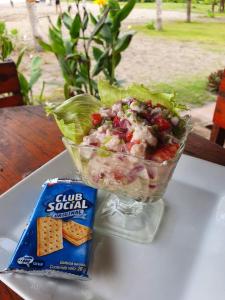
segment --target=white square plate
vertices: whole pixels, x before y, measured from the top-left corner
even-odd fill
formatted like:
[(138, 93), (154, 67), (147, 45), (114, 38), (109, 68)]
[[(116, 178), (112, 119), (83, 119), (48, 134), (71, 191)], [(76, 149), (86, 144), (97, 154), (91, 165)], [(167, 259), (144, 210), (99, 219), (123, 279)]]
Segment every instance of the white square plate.
[[(217, 165), (183, 155), (178, 165), (165, 195), (166, 211), (156, 239), (149, 245), (136, 244), (129, 241), (114, 237), (107, 237), (96, 234), (94, 239), (92, 263), (91, 268), (92, 280), (84, 282), (54, 279), (18, 274), (0, 274), (0, 279), (25, 299), (40, 300), (126, 300), (150, 300), (225, 300), (225, 168)], [(36, 171), (1, 196), (0, 201), (0, 266), (6, 265), (18, 241), (39, 194), (41, 185), (47, 178), (72, 176), (73, 170), (70, 157), (64, 152)]]

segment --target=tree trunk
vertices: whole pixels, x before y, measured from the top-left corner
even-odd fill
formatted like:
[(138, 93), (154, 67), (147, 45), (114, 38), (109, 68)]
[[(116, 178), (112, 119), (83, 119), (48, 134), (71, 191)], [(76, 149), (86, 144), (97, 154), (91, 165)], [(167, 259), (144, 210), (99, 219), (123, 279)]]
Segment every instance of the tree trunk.
[(219, 9), (220, 12), (224, 12), (225, 5), (224, 1), (225, 2), (224, 0), (220, 0)]
[(215, 14), (215, 8), (216, 2), (214, 0), (212, 3), (212, 14), (213, 18)]
[(189, 24), (191, 21), (191, 8), (192, 0), (187, 0), (187, 20), (186, 20)]
[(157, 31), (161, 31), (163, 29), (162, 24), (162, 0), (156, 0), (156, 29)]
[(39, 24), (37, 15), (36, 6), (35, 0), (26, 0), (26, 4), (29, 17), (33, 36), (35, 49), (38, 51), (40, 51), (41, 48), (38, 43), (36, 39), (40, 37), (39, 28)]

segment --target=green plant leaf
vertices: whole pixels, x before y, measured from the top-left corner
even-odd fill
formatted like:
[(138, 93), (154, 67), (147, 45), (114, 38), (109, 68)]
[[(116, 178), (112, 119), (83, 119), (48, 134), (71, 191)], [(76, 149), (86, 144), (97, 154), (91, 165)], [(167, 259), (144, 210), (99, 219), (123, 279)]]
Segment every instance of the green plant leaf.
[(92, 79), (91, 78), (91, 82), (95, 92), (95, 96), (98, 97), (98, 89), (96, 80)]
[(11, 53), (12, 53), (13, 49), (13, 45), (11, 41), (11, 40), (6, 37), (3, 37), (2, 40), (2, 57), (3, 61), (7, 58), (8, 58)]
[[(65, 99), (68, 99), (70, 96), (70, 85), (67, 83), (65, 83), (64, 86), (64, 93)], [(46, 113), (47, 111), (47, 106), (46, 108)], [(51, 113), (51, 109), (49, 112)]]
[(39, 38), (37, 38), (37, 40), (39, 44), (42, 48), (44, 50), (49, 52), (53, 52), (53, 50), (50, 44), (48, 44), (41, 39)]
[(105, 63), (107, 63), (109, 51), (108, 48), (99, 58), (95, 66), (94, 67), (92, 74), (92, 76), (95, 76), (99, 74), (104, 68)]
[(46, 83), (44, 80), (42, 83), (41, 91), (38, 98), (39, 103), (43, 103), (45, 100), (44, 95), (44, 91)]
[(104, 43), (100, 38), (93, 38), (93, 40), (96, 44), (101, 45), (102, 45), (103, 47)]
[(36, 56), (32, 58), (31, 65), (32, 70), (37, 70), (38, 69), (39, 70), (40, 69), (41, 61), (41, 57), (37, 56)]
[(87, 78), (84, 78), (82, 74), (79, 72), (78, 76), (76, 80), (77, 85), (81, 86), (83, 83), (85, 85), (87, 81)]
[(19, 55), (17, 59), (16, 65), (17, 69), (18, 69), (22, 60), (26, 50), (25, 46), (19, 53)]
[(119, 18), (120, 22), (127, 18), (130, 13), (134, 7), (136, 2), (136, 0), (128, 0), (126, 4), (124, 6), (117, 14), (118, 18)]
[(30, 90), (36, 82), (37, 82), (41, 75), (41, 67), (40, 69), (41, 63), (41, 58), (38, 56), (37, 56), (33, 58), (31, 62), (31, 74), (29, 82), (29, 84)]
[(1, 21), (0, 22), (0, 35), (3, 35), (5, 33), (6, 29), (6, 27), (5, 22)]
[(110, 9), (110, 14), (113, 18), (117, 13), (119, 10), (120, 12), (120, 6), (118, 1), (116, 0), (108, 0), (108, 1), (107, 3)]
[(10, 30), (11, 35), (15, 37), (18, 35), (18, 30), (15, 28), (14, 28)]
[(100, 48), (94, 47), (92, 48), (93, 52), (93, 55), (96, 61), (97, 60), (98, 60), (103, 53), (103, 52)]
[(70, 63), (69, 61), (64, 59), (64, 57), (58, 57), (58, 59), (61, 69), (63, 76), (66, 82), (70, 85), (72, 85), (74, 81), (74, 78), (76, 74), (74, 74), (71, 72)]
[(106, 7), (103, 12), (101, 17), (98, 21), (93, 30), (89, 38), (88, 45), (88, 49), (90, 46), (90, 44), (92, 40), (99, 32), (105, 23), (105, 21), (109, 12), (109, 8), (107, 7)]
[(137, 0), (128, 0), (121, 10), (119, 11), (118, 11), (113, 20), (113, 31), (116, 32), (120, 26), (120, 24), (123, 20), (127, 18), (130, 13), (135, 5), (136, 1)]
[(86, 30), (87, 28), (88, 23), (89, 19), (89, 16), (87, 11), (85, 7), (83, 7), (83, 19), (82, 26), (83, 30)]
[(73, 54), (74, 54), (73, 48), (74, 46), (70, 39), (65, 39), (64, 41), (64, 45), (65, 51), (67, 56)]
[(28, 95), (28, 94), (30, 90), (30, 88), (29, 83), (25, 77), (22, 73), (18, 72), (18, 75), (20, 86), (21, 91), (23, 95), (24, 96)]
[(73, 20), (68, 13), (64, 12), (62, 15), (62, 19), (63, 23), (68, 30), (70, 30), (71, 26), (72, 26)]
[(57, 26), (61, 31), (62, 23), (62, 18), (60, 14), (57, 19)]
[(114, 58), (115, 66), (116, 66), (120, 63), (121, 59), (121, 54), (119, 53), (117, 53)]
[(75, 142), (76, 143), (80, 143), (85, 135), (89, 132), (92, 127), (91, 118), (91, 114), (98, 111), (102, 103), (94, 97), (89, 95), (79, 95), (69, 99), (65, 101), (61, 104), (57, 106), (48, 105), (46, 109), (48, 114), (53, 114), (61, 131), (65, 137)]
[(86, 63), (82, 63), (80, 66), (80, 73), (82, 77), (86, 80), (88, 80), (88, 67)]
[(75, 39), (79, 37), (79, 35), (81, 27), (81, 20), (79, 14), (77, 13), (73, 21), (70, 29), (70, 33), (71, 37)]
[(68, 54), (66, 57), (66, 60), (68, 60), (72, 59), (76, 61), (80, 59), (80, 54), (78, 53), (70, 53), (72, 54)]
[(60, 33), (54, 29), (50, 27), (49, 30), (49, 37), (51, 42), (51, 47), (54, 53), (60, 55), (65, 55), (65, 50), (63, 41), (62, 37)]
[(98, 21), (91, 12), (89, 13), (91, 21), (93, 24), (94, 25), (96, 25)]
[(99, 36), (105, 40), (106, 42), (110, 44), (111, 43), (112, 43), (113, 38), (111, 30), (110, 25), (106, 23), (106, 24), (103, 25), (100, 34), (99, 32)]
[(129, 45), (134, 34), (134, 32), (132, 32), (124, 34), (121, 38), (119, 38), (115, 46), (115, 51), (117, 52), (121, 52), (125, 50)]

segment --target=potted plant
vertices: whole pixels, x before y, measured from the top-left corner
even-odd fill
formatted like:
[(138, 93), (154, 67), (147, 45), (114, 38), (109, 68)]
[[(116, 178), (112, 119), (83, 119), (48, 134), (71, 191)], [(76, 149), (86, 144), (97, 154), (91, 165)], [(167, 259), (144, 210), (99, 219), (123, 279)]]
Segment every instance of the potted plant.
[(15, 44), (13, 40), (18, 33), (16, 29), (12, 29), (9, 33), (4, 22), (0, 21), (0, 101), (0, 107), (11, 106), (26, 104), (33, 104), (34, 100), (33, 99), (32, 86), (37, 82), (41, 75), (41, 58), (38, 56), (33, 57), (31, 61), (31, 70), (29, 79), (26, 78), (22, 72), (20, 72), (19, 68), (26, 50), (25, 48), (21, 49), (15, 63), (12, 59), (11, 56), (15, 50)]

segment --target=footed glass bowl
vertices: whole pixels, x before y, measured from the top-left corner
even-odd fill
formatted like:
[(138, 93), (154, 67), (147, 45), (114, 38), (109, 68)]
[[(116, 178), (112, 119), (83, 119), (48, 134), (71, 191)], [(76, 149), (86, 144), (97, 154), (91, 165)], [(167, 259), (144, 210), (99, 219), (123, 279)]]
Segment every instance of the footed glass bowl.
[(95, 228), (101, 233), (123, 237), (137, 242), (148, 243), (152, 241), (156, 233), (163, 215), (164, 209), (164, 204), (162, 197), (183, 150), (185, 137), (176, 155), (173, 159), (159, 163), (154, 161), (142, 159), (128, 154), (111, 152), (94, 146), (81, 146), (76, 144), (65, 138), (62, 139), (71, 156), (81, 178), (87, 185), (106, 191), (107, 198), (98, 200), (95, 223)]

